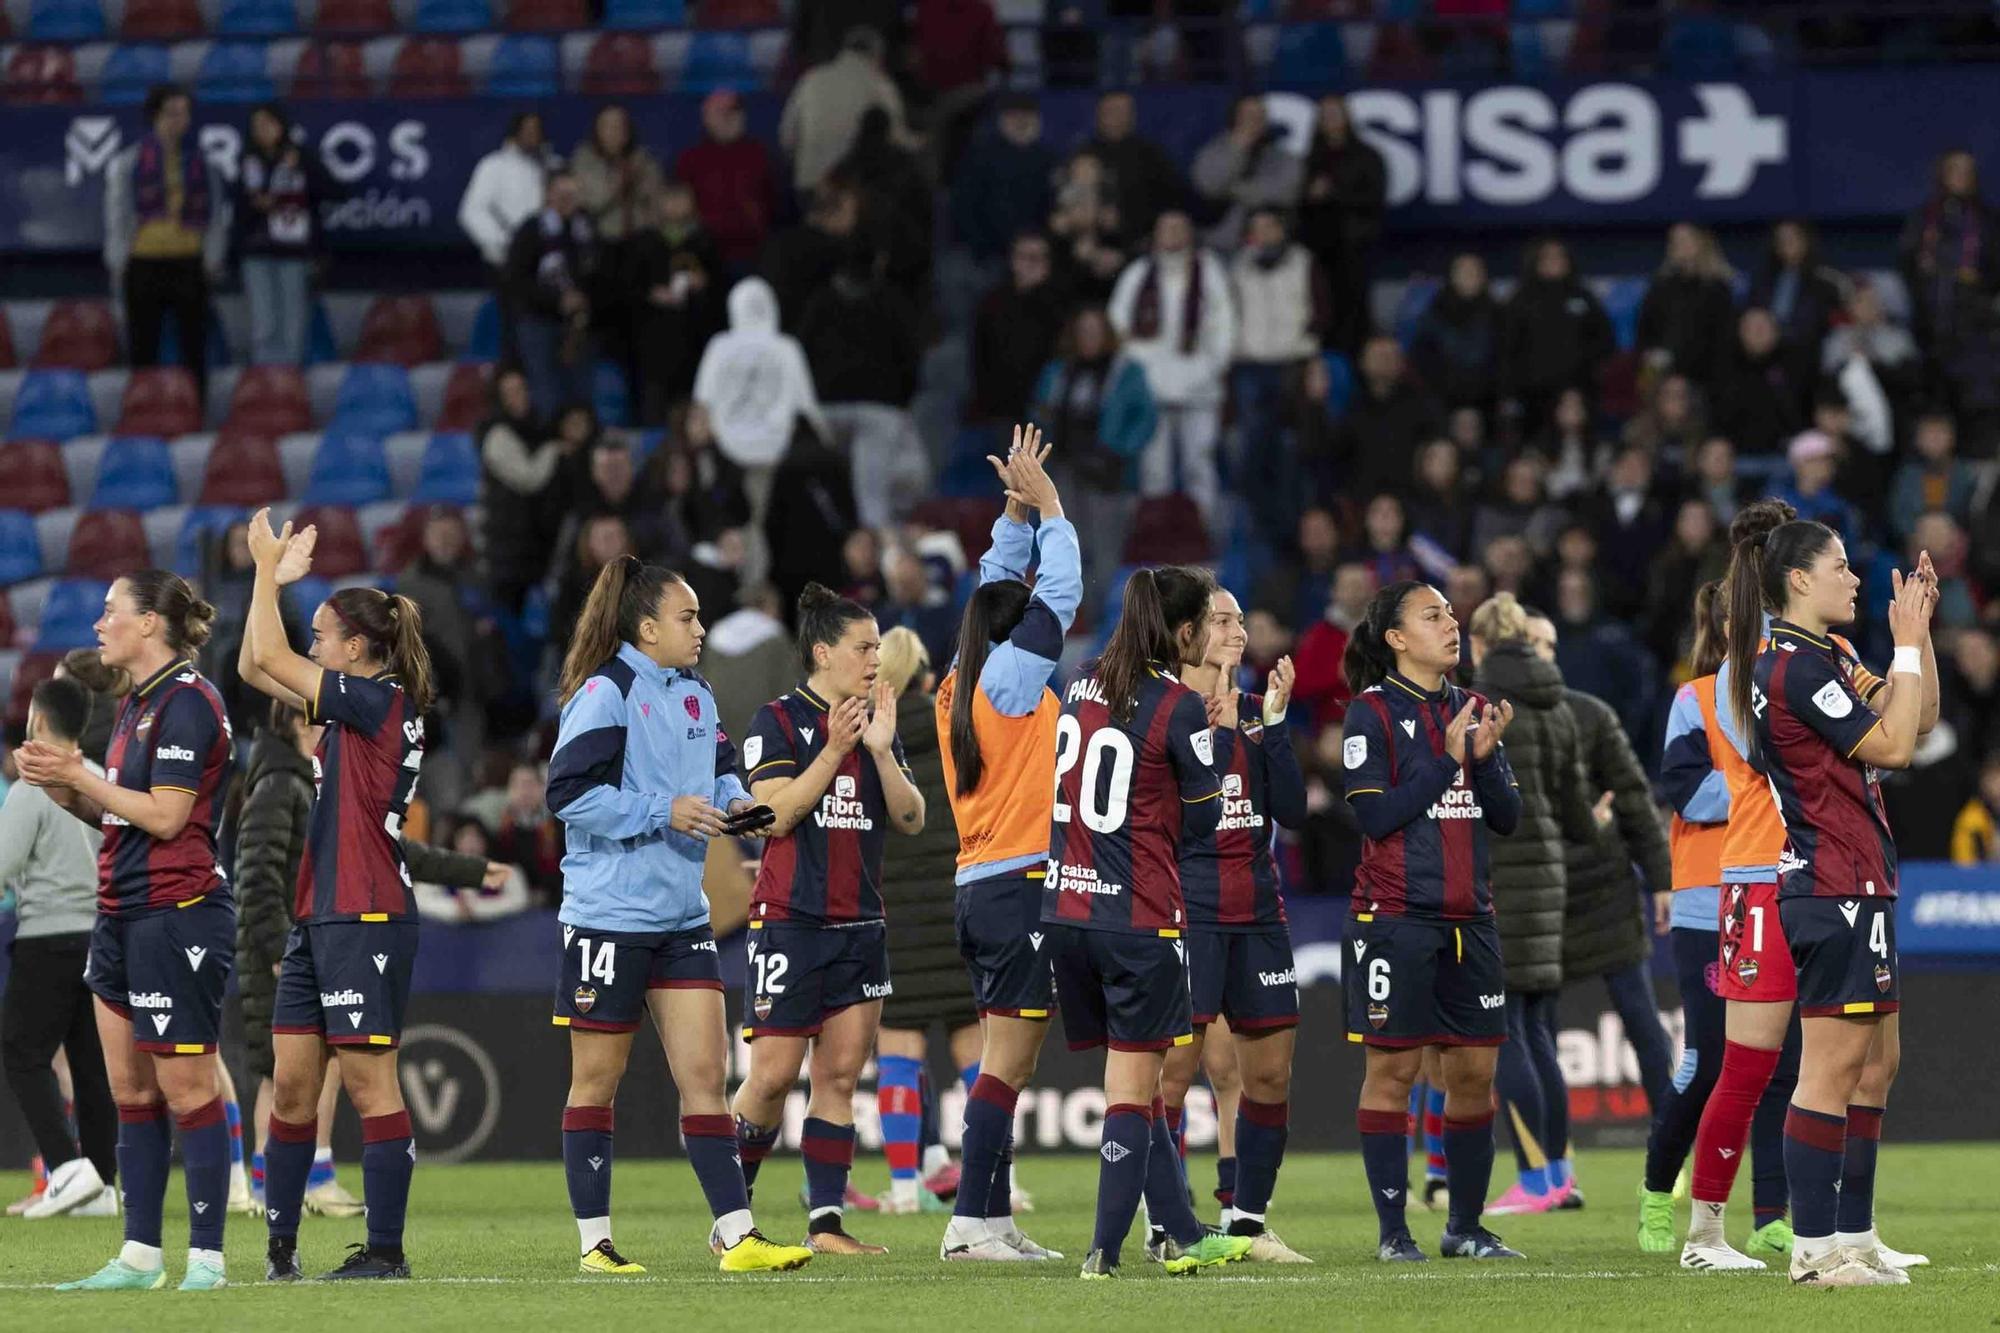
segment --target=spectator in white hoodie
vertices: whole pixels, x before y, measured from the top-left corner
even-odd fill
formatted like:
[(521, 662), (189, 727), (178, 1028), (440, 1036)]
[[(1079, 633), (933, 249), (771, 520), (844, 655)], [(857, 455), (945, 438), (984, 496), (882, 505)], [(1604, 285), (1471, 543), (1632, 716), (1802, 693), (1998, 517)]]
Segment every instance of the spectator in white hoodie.
[(1155, 224), (1152, 252), (1126, 267), (1114, 289), (1108, 313), (1129, 357), (1143, 368), (1159, 409), (1158, 425), (1140, 458), (1139, 489), (1146, 497), (1186, 491), (1213, 524), (1218, 482), (1215, 459), (1225, 394), (1225, 376), (1234, 350), (1236, 321), (1226, 268), (1214, 254), (1196, 249), (1192, 225), (1186, 213), (1170, 209)]
[(1331, 301), (1327, 276), (1311, 252), (1291, 238), (1283, 213), (1269, 206), (1253, 209), (1247, 217), (1242, 247), (1229, 264), (1238, 322), (1230, 386), (1234, 426), (1229, 454), (1233, 489), (1249, 498), (1265, 531), (1287, 532), (1295, 525), (1299, 477), (1284, 426), (1286, 394), (1305, 361), (1320, 354), (1321, 336), (1329, 324)]
[(510, 244), (521, 223), (542, 210), (546, 178), (553, 164), (540, 114), (532, 111), (516, 115), (503, 142), (477, 162), (458, 210), (458, 222), (489, 266), (500, 303), (501, 359), (511, 358), (513, 319), (501, 277)]

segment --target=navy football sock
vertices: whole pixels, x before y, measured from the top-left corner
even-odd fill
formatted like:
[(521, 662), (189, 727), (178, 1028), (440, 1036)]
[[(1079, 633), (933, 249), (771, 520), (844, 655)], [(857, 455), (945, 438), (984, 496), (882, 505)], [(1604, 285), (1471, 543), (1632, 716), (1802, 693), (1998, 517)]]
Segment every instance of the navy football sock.
[(125, 1212), (124, 1236), (127, 1240), (156, 1247), (161, 1245), (163, 1207), (170, 1162), (171, 1134), (166, 1107), (161, 1102), (142, 1105), (119, 1105), (119, 1126), (116, 1153), (118, 1173), (123, 1185)]
[(995, 1208), (994, 1186), (1011, 1134), (1019, 1091), (990, 1075), (979, 1075), (965, 1104), (961, 1160), (961, 1180), (953, 1211), (955, 1216), (972, 1219), (1009, 1215), (1008, 1195), (1001, 1195)]
[(809, 1208), (815, 1215), (825, 1209), (843, 1209), (854, 1149), (855, 1133), (852, 1124), (840, 1125), (815, 1117), (809, 1117), (804, 1121), (801, 1143), (809, 1194)]
[(1838, 1196), (1842, 1183), (1847, 1122), (1844, 1116), (1827, 1115), (1792, 1105), (1785, 1124), (1785, 1161), (1792, 1199), (1792, 1222), (1795, 1236), (1804, 1241), (1830, 1238), (1838, 1228)]
[(1240, 1099), (1236, 1127), (1237, 1159), (1235, 1199), (1233, 1208), (1258, 1220), (1266, 1213), (1288, 1140), (1289, 1102), (1260, 1103), (1246, 1095)]
[(1444, 1122), (1444, 1146), (1449, 1207), (1449, 1231), (1462, 1236), (1478, 1228), (1489, 1188), (1494, 1159), (1493, 1114), (1490, 1110), (1483, 1115), (1468, 1119), (1457, 1119), (1447, 1116)]
[(765, 1127), (757, 1126), (738, 1116), (735, 1121), (739, 1152), (746, 1189), (753, 1192), (757, 1176), (763, 1162), (777, 1144), (780, 1132), (779, 1126)]
[(268, 1121), (266, 1156), (266, 1213), (269, 1235), (273, 1240), (294, 1240), (298, 1233), (304, 1195), (312, 1163), (317, 1132), (316, 1119), (298, 1123), (284, 1121), (273, 1112)]
[(1148, 1161), (1143, 1192), (1151, 1225), (1163, 1228), (1176, 1241), (1185, 1246), (1199, 1242), (1203, 1234), (1202, 1225), (1192, 1209), (1185, 1177), (1163, 1102), (1157, 1097), (1154, 1101)]
[(1124, 1239), (1129, 1231), (1147, 1182), (1149, 1150), (1152, 1138), (1150, 1107), (1123, 1103), (1108, 1106), (1102, 1129), (1100, 1167), (1093, 1249), (1101, 1252), (1104, 1262), (1113, 1267), (1119, 1263)]
[(562, 1116), (562, 1151), (567, 1187), (574, 1217), (581, 1220), (609, 1217), (611, 1203), (615, 1114), (611, 1106), (565, 1106)]
[[(1358, 1109), (1357, 1124), (1369, 1194), (1377, 1214), (1379, 1242), (1407, 1233), (1406, 1208), (1408, 1189), (1408, 1167), (1407, 1112)], [(1239, 1110), (1238, 1145), (1240, 1163), (1244, 1151), (1243, 1118)], [(1239, 1184), (1242, 1170), (1239, 1164)]]
[(737, 1161), (738, 1146), (735, 1122), (729, 1115), (681, 1116), (680, 1125), (690, 1163), (713, 1216), (719, 1219), (733, 1212), (750, 1209), (748, 1191)]
[(411, 1122), (407, 1110), (362, 1119), (363, 1141), (362, 1165), (369, 1251), (381, 1257), (398, 1260), (402, 1257), (404, 1227), (415, 1159)]
[(185, 1188), (190, 1210), (190, 1248), (212, 1250), (222, 1249), (229, 1188), (229, 1133), (224, 1104), (219, 1097), (194, 1111), (175, 1119), (181, 1135)]
[(1877, 1155), (1884, 1108), (1850, 1104), (1847, 1113), (1843, 1160), (1835, 1230), (1842, 1233), (1858, 1233), (1872, 1230)]
[(1214, 1194), (1215, 1199), (1224, 1208), (1233, 1207), (1238, 1173), (1238, 1159), (1234, 1157), (1218, 1157), (1216, 1164), (1216, 1174), (1217, 1184)]

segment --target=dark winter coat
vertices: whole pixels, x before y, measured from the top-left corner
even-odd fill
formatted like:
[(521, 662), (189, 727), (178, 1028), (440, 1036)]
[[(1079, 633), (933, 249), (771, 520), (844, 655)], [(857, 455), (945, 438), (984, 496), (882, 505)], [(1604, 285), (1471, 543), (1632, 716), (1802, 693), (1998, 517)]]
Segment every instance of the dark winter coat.
[(1734, 295), (1728, 282), (1720, 278), (1680, 272), (1662, 272), (1652, 281), (1638, 313), (1637, 340), (1640, 349), (1667, 351), (1672, 370), (1687, 376), (1699, 387), (1710, 388), (1727, 351), (1735, 323)]
[(969, 980), (956, 944), (954, 884), (959, 840), (943, 769), (934, 696), (912, 686), (900, 697), (897, 710), (898, 733), (914, 782), (926, 801), (924, 831), (914, 836), (892, 835), (885, 844), (880, 884), (894, 969), (894, 994), (884, 1007), (885, 1026), (917, 1028), (938, 1020), (974, 1021)]
[(1494, 701), (1511, 702), (1515, 711), (1504, 742), (1519, 785), (1523, 812), (1513, 834), (1490, 840), (1490, 883), (1504, 960), (1506, 986), (1511, 992), (1540, 993), (1558, 990), (1563, 982), (1563, 935), (1567, 892), (1565, 843), (1589, 838), (1595, 831), (1580, 765), (1577, 725), (1565, 704), (1563, 682), (1556, 667), (1538, 656), (1526, 642), (1499, 643), (1488, 651), (1476, 671), (1473, 689)]
[(1510, 396), (1553, 394), (1570, 387), (1593, 387), (1600, 365), (1616, 351), (1614, 330), (1602, 305), (1581, 279), (1573, 277), (1560, 280), (1530, 278), (1522, 283), (1503, 309), (1500, 356), (1501, 392)]
[(1434, 298), (1417, 323), (1410, 349), (1412, 361), (1427, 387), (1449, 407), (1486, 407), (1494, 397), (1502, 308), (1486, 291), (1467, 298), (1448, 286)]
[(1641, 894), (1640, 873), (1649, 892), (1672, 889), (1672, 874), (1667, 831), (1658, 814), (1648, 780), (1614, 710), (1602, 700), (1576, 690), (1565, 690), (1564, 698), (1575, 719), (1586, 789), (1593, 799), (1606, 790), (1614, 794), (1612, 823), (1596, 837), (1571, 841), (1567, 856), (1568, 897), (1563, 930), (1562, 966), (1565, 976), (1573, 981), (1599, 976), (1644, 962), (1650, 951), (1649, 919)]

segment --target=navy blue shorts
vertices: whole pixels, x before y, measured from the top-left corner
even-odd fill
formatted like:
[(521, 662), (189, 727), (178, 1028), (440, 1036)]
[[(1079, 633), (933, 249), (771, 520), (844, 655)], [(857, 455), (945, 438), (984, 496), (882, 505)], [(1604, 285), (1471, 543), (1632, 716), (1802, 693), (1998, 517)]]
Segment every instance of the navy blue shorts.
[(746, 1009), (742, 1034), (747, 1041), (762, 1036), (816, 1036), (826, 1020), (847, 1007), (887, 998), (891, 993), (885, 923), (878, 921), (849, 926), (825, 927), (804, 923), (752, 922), (749, 943)]
[(1006, 875), (961, 886), (956, 891), (955, 917), (957, 945), (970, 974), (974, 1000), (980, 1015), (1047, 1019), (1053, 1002), (1053, 979), (1045, 930), (1041, 918), (1045, 872), (1037, 871), (1030, 875)]
[(1121, 1051), (1158, 1051), (1193, 1041), (1185, 942), (1177, 937), (1149, 936), (1083, 928), (1067, 923), (1045, 923), (1046, 947), (1052, 951), (1052, 963), (1068, 1045), (1073, 1051), (1105, 1046)]
[(1293, 950), (1287, 926), (1281, 925), (1247, 930), (1230, 930), (1193, 926), (1186, 933), (1189, 979), (1194, 1024), (1200, 1028), (1223, 1016), (1233, 1030), (1248, 1031), (1296, 1026), (1300, 1016)]
[(1879, 897), (1794, 897), (1780, 900), (1780, 912), (1797, 973), (1797, 999), (1801, 1016), (1812, 1017), (1893, 1013), (1900, 1009), (1900, 973), (1896, 940), (1895, 900)]
[(215, 1052), (221, 1027), (225, 991), (234, 963), (236, 944), (236, 911), (229, 897), (206, 896), (177, 907), (153, 910), (134, 916), (98, 915), (92, 929), (84, 980), (90, 990), (132, 1023), (136, 1049), (155, 1054), (202, 1054)]
[(317, 1035), (333, 1046), (396, 1048), (402, 1035), (418, 941), (418, 920), (407, 918), (383, 921), (348, 920), (308, 922), (291, 929), (282, 961), (272, 1017), (273, 1035)]
[(553, 1025), (587, 1031), (630, 1032), (638, 1028), (646, 1011), (647, 992), (662, 989), (723, 989), (716, 941), (708, 924), (687, 931), (642, 933), (601, 931), (565, 923), (561, 927), (563, 941), (562, 964), (554, 1002)]
[(1343, 985), (1348, 1041), (1382, 1048), (1501, 1045), (1506, 1037), (1505, 984), (1497, 927), (1491, 917), (1452, 923), (1373, 914), (1350, 916), (1343, 946)]

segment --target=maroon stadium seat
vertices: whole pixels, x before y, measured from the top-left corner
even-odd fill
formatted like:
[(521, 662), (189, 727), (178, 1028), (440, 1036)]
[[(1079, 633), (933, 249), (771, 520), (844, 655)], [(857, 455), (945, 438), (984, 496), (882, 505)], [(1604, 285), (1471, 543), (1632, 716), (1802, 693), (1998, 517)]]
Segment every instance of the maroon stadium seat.
[(366, 67), (363, 45), (359, 42), (335, 40), (309, 42), (300, 56), (294, 71), (292, 86), (293, 96), (303, 98), (360, 99), (374, 95), (374, 82)]
[(461, 97), (470, 95), (471, 86), (463, 70), (458, 41), (450, 38), (411, 38), (405, 42), (394, 58), (389, 78), (390, 92), (398, 96), (425, 97)]
[(61, 660), (60, 655), (48, 653), (30, 653), (22, 658), (15, 672), (12, 688), (6, 711), (6, 723), (15, 726), (25, 726), (33, 690), (44, 681), (52, 678)]
[(397, 23), (391, 0), (320, 0), (314, 26), (318, 32), (364, 33), (382, 33), (392, 31)]
[(80, 514), (72, 531), (68, 551), (67, 568), (71, 575), (109, 581), (152, 564), (149, 545), (139, 514), (126, 510), (91, 510)]
[(661, 79), (654, 62), (651, 42), (645, 37), (631, 31), (600, 34), (588, 52), (581, 78), (581, 91), (586, 94), (605, 96), (633, 96), (657, 93), (661, 88)]
[(200, 505), (253, 507), (281, 501), (287, 496), (286, 480), (274, 440), (266, 435), (226, 429), (215, 441), (205, 465), (198, 501)]
[(33, 363), (36, 368), (55, 368), (96, 371), (111, 367), (119, 361), (118, 332), (115, 317), (108, 302), (94, 299), (57, 301), (45, 322)]
[(200, 35), (206, 27), (197, 0), (127, 0), (119, 32), (123, 39), (141, 41), (166, 41)]
[(224, 430), (276, 436), (312, 429), (310, 398), (303, 373), (295, 367), (261, 366), (246, 369), (239, 378), (230, 402)]
[(385, 362), (408, 366), (441, 360), (443, 356), (443, 340), (430, 299), (424, 295), (378, 296), (366, 310), (353, 359), (362, 362)]
[(377, 531), (374, 569), (390, 574), (399, 573), (421, 553), (423, 529), (433, 505), (412, 505), (396, 520)]
[(191, 373), (183, 366), (148, 368), (134, 371), (124, 393), (119, 419), (114, 434), (168, 438), (201, 430), (201, 413), (198, 395)]
[(1147, 498), (1140, 502), (1123, 554), (1124, 564), (1171, 564), (1204, 562), (1212, 553), (1205, 523), (1199, 510), (1191, 498), (1181, 494)]
[(777, 0), (697, 0), (695, 11), (695, 25), (704, 28), (778, 27), (785, 25), (784, 10)]
[(491, 404), (490, 367), (482, 363), (465, 362), (454, 366), (445, 389), (442, 408), (434, 427), (438, 432), (471, 431), (487, 415)]
[(365, 542), (355, 514), (351, 509), (331, 506), (315, 506), (301, 509), (293, 518), (295, 532), (310, 526), (317, 526), (317, 539), (313, 557), (313, 573), (322, 578), (337, 579), (367, 572), (370, 566)]
[(12, 337), (10, 321), (0, 314), (0, 370), (12, 369), (19, 365)]
[(83, 93), (77, 79), (74, 60), (69, 50), (57, 46), (26, 45), (15, 48), (8, 59), (4, 73), (4, 100), (13, 104), (74, 104), (83, 101)]
[(1409, 23), (1392, 22), (1378, 25), (1376, 44), (1368, 65), (1367, 74), (1371, 79), (1408, 80), (1432, 78), (1436, 73), (1436, 62), (1413, 27)]
[(916, 507), (911, 516), (913, 522), (929, 528), (948, 530), (956, 533), (965, 552), (983, 551), (989, 543), (992, 525), (1003, 509), (1000, 501), (981, 498), (940, 498), (928, 499)]
[(591, 24), (587, 0), (511, 0), (506, 9), (505, 27), (518, 31), (552, 31), (588, 28)]
[(46, 440), (21, 440), (0, 444), (0, 478), (4, 478), (4, 489), (0, 494), (4, 507), (36, 513), (67, 506), (71, 499), (67, 472), (58, 446)]

